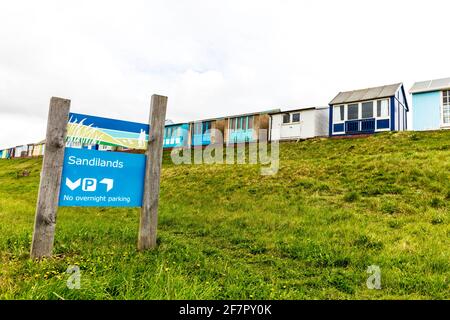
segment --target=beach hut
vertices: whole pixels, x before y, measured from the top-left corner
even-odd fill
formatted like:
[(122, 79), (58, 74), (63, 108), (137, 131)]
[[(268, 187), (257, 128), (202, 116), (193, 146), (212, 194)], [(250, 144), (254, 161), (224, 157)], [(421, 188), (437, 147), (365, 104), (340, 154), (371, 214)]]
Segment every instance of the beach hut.
[(412, 105), (411, 109), (412, 115), (412, 130), (425, 130), (450, 129), (450, 78), (444, 78), (440, 79), (417, 82), (413, 85), (409, 92), (412, 96)]
[(226, 119), (222, 117), (223, 118), (214, 118), (190, 122), (189, 131), (189, 145), (193, 147), (210, 145), (211, 144), (224, 144), (224, 129), (226, 125)]
[(33, 143), (31, 144), (27, 144), (27, 149), (26, 153), (27, 151), (26, 157), (32, 157), (33, 155), (33, 150), (35, 146), (35, 144)]
[(329, 115), (328, 106), (323, 107), (304, 107), (286, 111), (270, 113), (270, 141), (294, 140), (305, 139), (322, 136), (327, 136), (329, 123), (328, 120)]
[(32, 156), (35, 157), (43, 156), (44, 155), (45, 145), (45, 140), (39, 142), (35, 144), (34, 143), (33, 149)]
[(226, 144), (238, 143), (255, 142), (259, 141), (259, 134), (261, 129), (266, 130), (267, 134), (266, 136), (268, 140), (270, 125), (270, 116), (269, 114), (273, 113), (280, 112), (280, 109), (275, 109), (266, 111), (251, 113), (244, 114), (227, 117), (225, 119), (226, 123), (224, 130), (224, 139)]
[(403, 83), (394, 84), (351, 91), (341, 92), (329, 103), (329, 136), (340, 136), (360, 134), (367, 134), (386, 131), (401, 131), (407, 129), (407, 113), (409, 110)]
[(188, 146), (189, 123), (179, 123), (177, 124), (166, 124), (165, 126), (164, 133), (163, 148), (171, 148)]
[(28, 145), (19, 145), (21, 146), (16, 146), (14, 149), (14, 157), (17, 158), (27, 157), (28, 153)]
[(0, 152), (0, 158), (3, 159), (7, 159), (8, 157), (8, 150), (6, 149), (2, 150)]

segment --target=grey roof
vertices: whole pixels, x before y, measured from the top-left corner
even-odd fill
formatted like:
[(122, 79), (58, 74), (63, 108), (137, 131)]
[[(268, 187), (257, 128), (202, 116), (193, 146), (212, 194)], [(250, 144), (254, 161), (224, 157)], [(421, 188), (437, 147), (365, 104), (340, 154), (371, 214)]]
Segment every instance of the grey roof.
[(330, 105), (340, 104), (347, 103), (384, 98), (394, 96), (402, 84), (403, 83), (397, 83), (395, 84), (382, 86), (351, 91), (341, 92), (330, 102)]
[(306, 106), (304, 107), (300, 107), (295, 109), (285, 110), (284, 111), (278, 110), (268, 113), (271, 115), (277, 114), (281, 114), (298, 111), (313, 110), (327, 109), (330, 107), (328, 106)]
[(416, 82), (412, 87), (409, 92), (412, 93), (427, 92), (440, 90), (445, 89), (450, 89), (450, 78), (441, 78), (443, 79), (438, 79), (419, 82)]
[(191, 121), (188, 123), (195, 123), (207, 121), (221, 120), (228, 119), (232, 118), (245, 116), (260, 115), (269, 114), (278, 112), (282, 111), (279, 109), (270, 109), (272, 110), (267, 110), (263, 111), (240, 114), (230, 116), (226, 116), (213, 118), (204, 119), (200, 120)]
[(231, 118), (245, 116), (260, 115), (269, 114), (275, 112), (277, 112), (282, 111), (279, 108), (277, 109), (266, 110), (264, 111), (254, 112), (242, 114), (235, 115), (223, 117), (226, 118)]

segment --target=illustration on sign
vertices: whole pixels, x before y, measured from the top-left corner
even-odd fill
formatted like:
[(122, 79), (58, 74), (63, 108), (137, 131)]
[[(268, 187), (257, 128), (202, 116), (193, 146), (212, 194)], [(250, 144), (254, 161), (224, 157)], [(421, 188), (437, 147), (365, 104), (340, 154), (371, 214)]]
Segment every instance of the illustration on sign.
[(97, 207), (101, 206), (118, 207), (140, 207), (142, 203), (145, 169), (145, 155), (139, 154), (132, 154), (116, 152), (106, 152), (86, 149), (66, 148), (65, 153), (59, 201), (59, 206), (88, 206)]
[(67, 131), (67, 142), (71, 143), (94, 144), (123, 147), (133, 149), (146, 149), (148, 139), (149, 125), (138, 123), (99, 117), (81, 114), (70, 113)]

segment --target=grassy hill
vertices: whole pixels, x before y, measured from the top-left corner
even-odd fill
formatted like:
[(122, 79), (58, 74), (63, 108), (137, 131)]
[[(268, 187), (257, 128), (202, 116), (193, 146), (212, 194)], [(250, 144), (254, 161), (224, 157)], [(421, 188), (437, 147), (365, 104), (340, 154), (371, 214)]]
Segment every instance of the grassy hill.
[[(296, 143), (281, 143), (280, 170), (276, 176), (261, 176), (257, 165), (173, 165), (166, 153), (163, 165), (158, 250), (138, 254), (136, 250), (139, 216), (139, 209), (98, 209), (64, 208), (59, 209), (55, 247), (55, 258), (36, 263), (28, 260), (41, 163), (41, 159), (0, 160), (0, 299), (24, 298), (31, 299), (319, 299), (449, 299), (450, 253), (450, 131), (421, 133), (388, 133), (360, 139), (319, 139)], [(81, 290), (70, 290), (65, 286), (68, 276), (65, 272), (69, 264), (81, 267)], [(366, 285), (369, 265), (378, 265), (381, 270), (381, 290), (369, 290)], [(30, 170), (30, 177), (21, 177), (22, 170)]]

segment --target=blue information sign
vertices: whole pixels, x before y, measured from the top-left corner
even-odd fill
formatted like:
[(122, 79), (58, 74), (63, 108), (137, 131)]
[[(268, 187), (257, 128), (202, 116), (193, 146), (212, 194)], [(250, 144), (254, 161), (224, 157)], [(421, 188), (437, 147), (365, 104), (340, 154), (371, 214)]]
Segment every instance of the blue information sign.
[(69, 206), (110, 207), (141, 207), (143, 194), (145, 170), (145, 155), (91, 150), (86, 149), (66, 148), (65, 153), (61, 185), (59, 199), (59, 206)]

